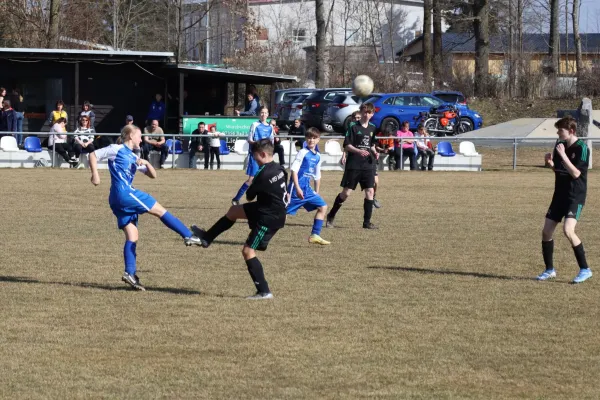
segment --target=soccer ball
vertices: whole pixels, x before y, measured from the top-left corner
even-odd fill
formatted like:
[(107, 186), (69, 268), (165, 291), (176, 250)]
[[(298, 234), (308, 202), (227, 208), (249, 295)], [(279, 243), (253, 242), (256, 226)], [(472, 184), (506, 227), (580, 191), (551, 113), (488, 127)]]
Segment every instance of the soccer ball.
[(354, 79), (352, 88), (354, 94), (360, 97), (367, 97), (373, 92), (374, 86), (373, 80), (369, 76), (365, 75), (359, 75)]

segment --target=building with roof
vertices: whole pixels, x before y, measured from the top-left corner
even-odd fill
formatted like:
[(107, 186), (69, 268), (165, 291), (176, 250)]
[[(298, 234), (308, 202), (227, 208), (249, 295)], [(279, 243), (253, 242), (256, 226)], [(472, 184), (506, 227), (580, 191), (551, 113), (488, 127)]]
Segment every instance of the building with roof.
[[(455, 74), (467, 72), (474, 75), (475, 63), (475, 37), (469, 33), (443, 33), (442, 38), (443, 57)], [(526, 62), (532, 72), (541, 71), (550, 66), (550, 61), (548, 56), (549, 46), (549, 34), (523, 34), (522, 49), (518, 48), (514, 49), (515, 56)], [(506, 76), (508, 72), (508, 56), (510, 52), (510, 44), (508, 35), (494, 35), (490, 37), (489, 58), (489, 74), (497, 76)], [(600, 71), (600, 33), (580, 34), (583, 60), (585, 68)], [(574, 75), (576, 71), (575, 64), (575, 44), (573, 35), (561, 34), (559, 47), (560, 55), (560, 75)], [(421, 68), (423, 60), (423, 36), (421, 35), (406, 45), (397, 55), (410, 65)]]

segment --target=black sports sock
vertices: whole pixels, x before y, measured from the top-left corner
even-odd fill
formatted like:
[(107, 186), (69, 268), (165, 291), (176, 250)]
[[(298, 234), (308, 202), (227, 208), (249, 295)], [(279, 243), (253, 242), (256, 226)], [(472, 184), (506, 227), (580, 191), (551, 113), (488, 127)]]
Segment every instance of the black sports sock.
[(371, 218), (373, 209), (374, 200), (364, 199), (364, 205), (363, 203), (364, 211), (364, 219), (363, 224), (368, 224), (371, 222)]
[(573, 247), (573, 250), (578, 264), (580, 269), (585, 269), (589, 268), (589, 267), (586, 260), (585, 251), (583, 245), (583, 243), (581, 243), (577, 246)]
[(332, 208), (327, 216), (327, 219), (334, 219), (337, 213), (341, 207), (344, 201), (344, 200), (341, 199), (340, 194), (338, 194), (334, 202), (334, 204)]
[(542, 241), (542, 250), (544, 262), (546, 269), (549, 270), (554, 269), (553, 264), (553, 255), (554, 243), (552, 239), (549, 241)]
[(257, 292), (262, 293), (271, 293), (267, 282), (264, 276), (263, 268), (261, 263), (256, 256), (253, 258), (246, 261), (249, 273), (257, 290)]
[(229, 229), (234, 225), (235, 221), (231, 221), (225, 216), (223, 216), (206, 232), (205, 239), (210, 243), (223, 232)]

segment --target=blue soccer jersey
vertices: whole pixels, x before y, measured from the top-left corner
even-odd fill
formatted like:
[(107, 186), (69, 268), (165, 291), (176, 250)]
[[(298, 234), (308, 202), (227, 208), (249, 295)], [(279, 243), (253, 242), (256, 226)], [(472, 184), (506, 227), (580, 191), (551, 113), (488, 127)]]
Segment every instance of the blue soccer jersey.
[[(273, 127), (269, 124), (256, 121), (251, 125), (248, 137), (248, 141), (256, 142), (265, 139), (270, 139), (273, 144), (274, 140), (274, 131)], [(252, 155), (251, 146), (249, 149), (249, 155), (247, 168), (246, 173), (249, 176), (255, 176), (259, 169), (258, 165), (254, 159)]]
[(302, 148), (298, 153), (291, 167), (292, 171), (296, 172), (298, 179), (298, 183), (304, 195), (302, 200), (297, 196), (293, 180), (290, 180), (290, 188), (291, 198), (287, 210), (287, 214), (295, 215), (297, 210), (302, 207), (308, 211), (312, 211), (322, 206), (326, 205), (325, 201), (311, 188), (311, 180), (321, 180), (321, 154), (317, 151), (312, 151), (306, 148)]

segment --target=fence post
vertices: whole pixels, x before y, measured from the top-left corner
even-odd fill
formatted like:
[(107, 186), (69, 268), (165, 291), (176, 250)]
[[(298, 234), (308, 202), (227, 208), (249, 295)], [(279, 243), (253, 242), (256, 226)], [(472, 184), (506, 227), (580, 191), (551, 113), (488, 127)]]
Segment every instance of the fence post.
[(175, 167), (175, 153), (174, 148), (175, 150), (175, 136), (172, 136), (171, 145), (171, 149), (170, 149), (172, 157), (172, 169), (176, 168)]
[(292, 161), (292, 150), (295, 146), (294, 139), (292, 138), (290, 138), (290, 144), (289, 153), (288, 166), (291, 167)]
[(400, 156), (399, 163), (400, 161), (400, 166), (396, 166), (397, 169), (398, 167), (400, 171), (403, 171), (404, 164), (403, 147), (403, 139), (401, 138), (399, 143), (400, 147)]
[(55, 145), (56, 141), (55, 143), (56, 138), (54, 138), (53, 144), (52, 148), (53, 146), (52, 159), (52, 168), (54, 168), (55, 164), (55, 157), (56, 159), (55, 154), (56, 154)]
[(513, 140), (513, 170), (516, 170), (517, 168), (517, 140), (515, 137)]

